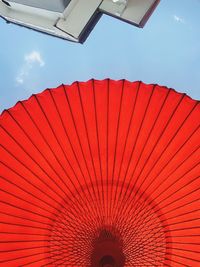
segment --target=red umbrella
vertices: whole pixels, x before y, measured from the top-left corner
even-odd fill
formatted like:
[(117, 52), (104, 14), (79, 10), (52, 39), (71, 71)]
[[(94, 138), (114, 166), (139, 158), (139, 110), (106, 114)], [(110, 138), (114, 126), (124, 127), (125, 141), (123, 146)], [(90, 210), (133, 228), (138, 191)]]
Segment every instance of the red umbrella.
[(199, 213), (200, 140), (200, 104), (186, 95), (158, 85), (147, 85), (141, 82), (118, 81), (108, 80), (101, 81), (91, 80), (87, 82), (76, 82), (69, 86), (62, 85), (55, 89), (48, 89), (40, 94), (31, 96), (28, 100), (19, 102), (12, 108), (3, 112), (0, 118), (0, 260), (0, 266), (74, 266), (78, 267), (85, 266), (95, 267), (100, 266), (143, 266), (199, 266), (200, 259), (199, 252)]

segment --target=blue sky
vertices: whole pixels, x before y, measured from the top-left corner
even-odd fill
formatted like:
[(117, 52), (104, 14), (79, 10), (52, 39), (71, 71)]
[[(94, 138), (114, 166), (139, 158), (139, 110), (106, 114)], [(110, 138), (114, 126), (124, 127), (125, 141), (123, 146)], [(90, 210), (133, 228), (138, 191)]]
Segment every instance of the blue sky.
[(57, 87), (60, 83), (69, 84), (76, 80), (83, 81), (93, 78), (100, 79), (108, 78), (118, 79), (125, 78), (132, 81), (137, 80), (141, 80), (147, 83), (156, 83), (177, 89), (177, 91), (184, 92), (196, 99), (200, 99), (200, 0), (161, 0), (161, 2), (143, 29), (140, 29), (108, 16), (104, 15), (98, 23), (86, 41), (83, 45), (72, 43), (53, 37), (49, 36), (11, 24), (6, 24), (4, 20), (0, 18), (0, 112), (14, 105), (17, 101), (25, 99), (35, 93), (40, 92), (47, 88)]

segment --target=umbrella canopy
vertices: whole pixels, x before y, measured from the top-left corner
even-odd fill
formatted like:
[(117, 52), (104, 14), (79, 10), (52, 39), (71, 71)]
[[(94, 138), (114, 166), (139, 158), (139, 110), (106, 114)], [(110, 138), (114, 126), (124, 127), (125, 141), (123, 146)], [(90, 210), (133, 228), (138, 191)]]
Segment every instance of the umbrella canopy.
[(147, 85), (141, 82), (130, 82), (125, 80), (115, 81), (107, 79), (102, 81), (92, 80), (85, 82), (76, 82), (69, 86), (62, 85), (55, 89), (48, 89), (41, 93), (30, 97), (27, 101), (18, 102), (13, 108), (4, 111), (0, 118), (0, 266), (67, 266), (82, 267), (113, 266), (117, 267), (128, 266), (198, 266), (200, 261), (199, 249), (200, 185), (199, 181), (200, 171), (200, 104), (186, 95), (158, 85)]

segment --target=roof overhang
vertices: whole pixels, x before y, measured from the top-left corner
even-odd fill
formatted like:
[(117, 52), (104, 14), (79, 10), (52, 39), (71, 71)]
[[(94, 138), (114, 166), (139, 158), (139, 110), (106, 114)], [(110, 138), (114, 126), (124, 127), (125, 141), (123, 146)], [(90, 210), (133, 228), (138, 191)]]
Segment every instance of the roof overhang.
[(75, 42), (79, 42), (83, 43), (103, 13), (110, 15), (139, 27), (143, 27), (146, 22), (158, 4), (160, 0), (47, 0), (0, 0), (0, 16), (4, 18), (6, 21), (21, 25), (39, 31)]

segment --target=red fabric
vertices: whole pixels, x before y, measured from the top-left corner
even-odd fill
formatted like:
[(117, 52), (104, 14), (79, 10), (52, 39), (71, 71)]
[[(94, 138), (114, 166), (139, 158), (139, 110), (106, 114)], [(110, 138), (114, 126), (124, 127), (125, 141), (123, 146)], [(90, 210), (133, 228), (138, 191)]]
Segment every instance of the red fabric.
[(98, 258), (94, 243), (102, 240), (120, 240), (121, 250), (125, 259), (125, 266), (191, 266), (196, 267), (200, 264), (199, 243), (199, 213), (200, 139), (200, 110), (199, 103), (188, 96), (158, 85), (149, 85), (139, 82), (105, 80), (103, 81), (91, 80), (87, 82), (77, 82), (69, 86), (62, 85), (55, 89), (46, 90), (40, 94), (34, 95), (26, 101), (19, 102), (12, 108), (3, 112), (0, 119), (0, 266), (12, 267), (23, 266), (92, 266), (92, 255)]

